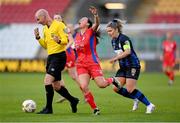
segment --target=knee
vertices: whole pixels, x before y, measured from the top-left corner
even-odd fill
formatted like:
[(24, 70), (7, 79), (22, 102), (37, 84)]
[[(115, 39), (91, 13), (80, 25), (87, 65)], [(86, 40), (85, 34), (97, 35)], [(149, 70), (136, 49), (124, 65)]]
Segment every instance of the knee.
[(81, 85), (80, 88), (83, 93), (89, 92), (88, 91), (88, 87), (83, 85)]
[(117, 87), (113, 87), (113, 91), (117, 93), (118, 92), (118, 88)]
[(56, 89), (56, 91), (60, 89), (61, 87), (60, 83), (58, 82), (53, 82), (53, 87), (55, 91)]
[(46, 78), (44, 80), (44, 84), (47, 85), (53, 84), (51, 83), (53, 82), (49, 80), (51, 79)]
[(98, 87), (101, 88), (105, 88), (110, 84), (105, 81), (101, 82), (97, 81), (99, 82), (96, 82)]
[(45, 78), (44, 79), (44, 83), (45, 85), (49, 85), (53, 83), (54, 79), (54, 77), (50, 75), (46, 74)]
[(127, 92), (130, 93), (132, 93), (133, 92), (135, 88), (127, 88)]
[(107, 86), (105, 85), (98, 85), (99, 88), (105, 88)]

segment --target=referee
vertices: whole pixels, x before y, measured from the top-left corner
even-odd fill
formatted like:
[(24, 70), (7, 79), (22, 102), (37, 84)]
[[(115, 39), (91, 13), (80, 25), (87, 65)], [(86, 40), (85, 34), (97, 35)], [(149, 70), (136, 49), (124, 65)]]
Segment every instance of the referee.
[(79, 101), (79, 99), (72, 96), (64, 86), (63, 85), (62, 87), (60, 82), (62, 78), (61, 77), (61, 73), (65, 66), (66, 62), (66, 57), (65, 48), (68, 42), (67, 34), (63, 31), (67, 28), (64, 24), (64, 23), (56, 21), (57, 20), (52, 20), (48, 13), (48, 11), (44, 9), (40, 9), (36, 11), (35, 16), (37, 23), (43, 25), (43, 37), (40, 37), (39, 33), (38, 28), (34, 29), (34, 31), (35, 37), (43, 48), (47, 49), (48, 56), (47, 61), (46, 70), (46, 74), (44, 79), (44, 83), (46, 92), (46, 106), (37, 114), (52, 114), (53, 112), (52, 103), (54, 94), (54, 90), (69, 101), (72, 109), (72, 112), (75, 113), (77, 112), (77, 105)]

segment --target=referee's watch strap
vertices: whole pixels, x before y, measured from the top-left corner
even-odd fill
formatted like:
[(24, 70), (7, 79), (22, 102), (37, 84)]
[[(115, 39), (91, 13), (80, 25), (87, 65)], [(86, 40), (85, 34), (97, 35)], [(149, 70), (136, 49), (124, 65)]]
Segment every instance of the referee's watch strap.
[(37, 36), (35, 37), (37, 41), (38, 40), (40, 39), (40, 36)]
[(61, 40), (57, 40), (59, 41), (56, 43), (60, 44), (61, 42)]

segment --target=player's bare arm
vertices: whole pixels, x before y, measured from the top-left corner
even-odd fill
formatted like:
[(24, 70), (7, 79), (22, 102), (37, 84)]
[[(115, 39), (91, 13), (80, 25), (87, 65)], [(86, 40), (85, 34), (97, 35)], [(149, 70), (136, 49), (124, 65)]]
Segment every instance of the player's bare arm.
[(66, 47), (67, 50), (70, 46), (71, 48), (71, 44), (72, 45), (74, 41), (73, 37), (71, 33), (68, 34), (68, 39), (69, 41)]
[(97, 31), (98, 28), (100, 24), (100, 22), (97, 10), (94, 6), (90, 6), (89, 10), (94, 16), (94, 23), (92, 27), (93, 30), (96, 31)]
[(115, 61), (126, 57), (131, 54), (131, 50), (130, 49), (126, 49), (124, 52), (120, 53), (114, 57), (109, 60), (110, 63), (114, 63)]

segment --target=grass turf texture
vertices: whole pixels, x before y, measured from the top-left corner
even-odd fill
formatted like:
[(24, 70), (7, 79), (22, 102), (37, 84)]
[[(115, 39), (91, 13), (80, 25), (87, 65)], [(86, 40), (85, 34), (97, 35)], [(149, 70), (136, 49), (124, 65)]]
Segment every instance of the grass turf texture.
[[(36, 112), (42, 109), (45, 104), (45, 92), (43, 84), (43, 80), (44, 74), (38, 73), (0, 73), (0, 122), (84, 122), (126, 122), (141, 122), (139, 121), (148, 122), (165, 122), (180, 121), (180, 76), (177, 76), (175, 82), (173, 86), (168, 86), (167, 83), (168, 79), (163, 74), (159, 73), (147, 73), (141, 74), (140, 78), (138, 82), (138, 88), (156, 105), (156, 109), (153, 113), (149, 115), (145, 114), (145, 106), (142, 104), (139, 105), (139, 109), (135, 112), (131, 112), (133, 101), (124, 97), (117, 95), (119, 94), (114, 93), (111, 86), (104, 89), (99, 89), (95, 84), (93, 80), (90, 84), (90, 88), (95, 97), (96, 102), (101, 111), (101, 115), (97, 116), (93, 115), (89, 105), (84, 103), (82, 94), (80, 90), (76, 84), (67, 74), (68, 73), (63, 73), (63, 77), (65, 81), (66, 86), (71, 93), (72, 94), (80, 99), (80, 102), (78, 106), (78, 113), (72, 113), (68, 102), (66, 101), (62, 103), (55, 103), (55, 101), (58, 97), (57, 93), (55, 93), (53, 105), (54, 110), (54, 114), (48, 115), (41, 115), (34, 113), (26, 113), (22, 112), (21, 108), (22, 102), (27, 99), (33, 99), (37, 104), (37, 108)], [(107, 78), (111, 74), (106, 74)]]

